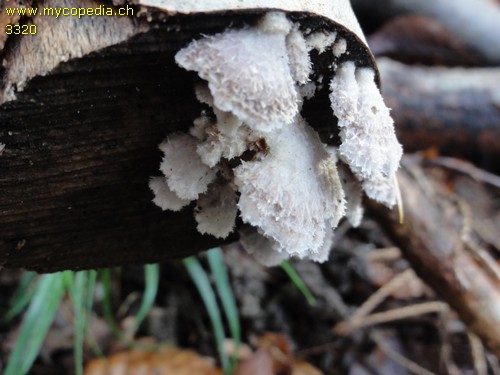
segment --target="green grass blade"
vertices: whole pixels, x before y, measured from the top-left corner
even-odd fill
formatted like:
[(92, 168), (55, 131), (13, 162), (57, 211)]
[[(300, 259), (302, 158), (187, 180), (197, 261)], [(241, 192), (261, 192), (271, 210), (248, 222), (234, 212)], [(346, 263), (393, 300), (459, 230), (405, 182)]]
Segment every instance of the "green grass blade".
[(211, 286), (206, 273), (196, 257), (191, 256), (183, 260), (183, 263), (198, 290), (207, 310), (211, 321), (222, 366), (224, 374), (228, 375), (231, 371), (228, 357), (224, 350), (223, 343), (224, 345), (225, 335), (221, 315), (214, 292)]
[(121, 340), (124, 340), (124, 336), (117, 324), (114, 318), (112, 310), (111, 295), (111, 286), (110, 269), (103, 269), (100, 272), (101, 280), (103, 284), (104, 292), (103, 301), (102, 299), (103, 316), (106, 322), (111, 330), (113, 334)]
[[(96, 271), (89, 271), (87, 290), (89, 291), (85, 302), (85, 308), (89, 315), (88, 316), (87, 320), (90, 324), (90, 319), (92, 312), (97, 282), (98, 272)], [(85, 336), (88, 344), (96, 357), (103, 357), (104, 355), (95, 338), (90, 330), (87, 331)]]
[(24, 308), (28, 305), (34, 294), (34, 290), (33, 286), (36, 279), (37, 274), (34, 272), (25, 272), (22, 277), (20, 283), (10, 301), (11, 308), (9, 310), (4, 317), (9, 321), (21, 313)]
[[(225, 313), (236, 349), (238, 348), (241, 341), (241, 334), (239, 316), (232, 289), (224, 262), (222, 252), (220, 248), (215, 248), (208, 251), (207, 254), (209, 264), (213, 277), (215, 281), (215, 285)], [(237, 350), (235, 349), (232, 363), (233, 370), (236, 367), (238, 359), (237, 354)]]
[(85, 272), (74, 272), (71, 279), (66, 281), (70, 296), (73, 304), (74, 318), (74, 361), (76, 374), (81, 375), (83, 372), (83, 338), (85, 327), (84, 316), (86, 315), (84, 309), (84, 296)]
[[(125, 333), (121, 329), (114, 318), (111, 300), (111, 288), (110, 269), (104, 269), (100, 271), (101, 279), (104, 290), (104, 297), (102, 301), (103, 316), (113, 335), (119, 339), (125, 347), (130, 347), (139, 348), (145, 350), (157, 350), (161, 345), (152, 344), (154, 345), (142, 344), (134, 341), (127, 337)], [(152, 285), (158, 282), (153, 282), (156, 276), (155, 273), (150, 271), (151, 280), (149, 281)], [(147, 297), (147, 301), (151, 299), (151, 297)], [(151, 294), (149, 291), (147, 294)], [(149, 305), (149, 302), (145, 303)], [(148, 278), (147, 273), (146, 276)]]
[(74, 358), (76, 375), (83, 375), (83, 347), (90, 314), (94, 292), (96, 271), (82, 271), (71, 274), (73, 277), (68, 282), (68, 287), (73, 304), (75, 321), (74, 338)]
[(65, 272), (61, 273), (48, 274), (41, 276), (35, 289), (35, 293), (25, 314), (19, 333), (17, 341), (10, 355), (4, 375), (22, 375), (28, 372), (37, 356), (43, 341), (52, 322), (64, 294), (64, 282)]
[(97, 279), (97, 271), (93, 270), (89, 271), (86, 272), (88, 272), (87, 293), (85, 304), (86, 311), (90, 314), (92, 311), (93, 304), (96, 287)]
[(293, 283), (297, 288), (304, 296), (307, 300), (308, 304), (312, 306), (316, 304), (316, 300), (315, 298), (303, 280), (298, 274), (292, 265), (289, 261), (284, 261), (281, 265), (282, 268), (289, 277)]
[(133, 336), (151, 309), (155, 301), (159, 286), (159, 282), (160, 268), (158, 264), (149, 264), (144, 267), (145, 279), (145, 288), (141, 304), (134, 320), (134, 322), (128, 332), (127, 337)]

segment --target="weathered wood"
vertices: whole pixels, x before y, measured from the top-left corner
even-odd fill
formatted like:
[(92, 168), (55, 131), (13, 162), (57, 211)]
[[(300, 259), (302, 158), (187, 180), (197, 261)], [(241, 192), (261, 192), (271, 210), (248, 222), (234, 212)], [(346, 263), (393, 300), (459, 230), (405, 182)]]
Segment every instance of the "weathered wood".
[(475, 259), (464, 240), (464, 234), (467, 230), (467, 224), (455, 202), (450, 199), (449, 195), (434, 189), (432, 184), (419, 168), (413, 175), (403, 168), (398, 178), (403, 195), (405, 210), (404, 224), (400, 224), (396, 211), (389, 212), (379, 205), (369, 202), (370, 213), (374, 215), (399, 247), (418, 275), (445, 301), (455, 310), (470, 330), (477, 334), (494, 354), (500, 357), (500, 281)]
[(499, 167), (497, 161), (500, 157), (500, 129), (499, 125), (500, 111), (499, 101), (500, 95), (500, 68), (447, 68), (408, 66), (385, 59), (379, 59), (378, 64), (383, 81), (382, 92), (388, 107), (392, 109), (391, 114), (395, 121), (397, 134), (407, 153), (432, 147), (437, 148), (439, 152), (445, 155), (457, 156), (475, 161), (497, 172)]
[(177, 215), (164, 213), (151, 203), (152, 195), (148, 187), (149, 176), (156, 175), (161, 156), (157, 146), (169, 131), (187, 128), (200, 109), (194, 98), (191, 85), (192, 77), (175, 66), (172, 54), (187, 41), (159, 30), (131, 41), (128, 46), (115, 47), (63, 65), (52, 75), (34, 79), (16, 101), (4, 104), (0, 111), (1, 141), (7, 145), (0, 159), (0, 208), (1, 215), (0, 258), (6, 267), (24, 267), (41, 271), (53, 271), (68, 268), (104, 267), (134, 262), (139, 263), (184, 256), (214, 245), (214, 239), (198, 235), (189, 208)]
[(458, 37), (433, 18), (415, 15), (401, 15), (390, 20), (369, 37), (370, 48), (376, 57), (388, 57), (397, 61), (412, 65), (443, 66), (449, 67), (454, 66), (468, 67), (475, 66), (483, 66), (487, 63), (481, 56), (468, 46)]
[[(44, 272), (123, 265), (129, 263), (144, 263), (183, 257), (219, 244), (221, 240), (197, 234), (191, 206), (180, 213), (163, 212), (150, 202), (153, 196), (148, 187), (149, 176), (160, 175), (158, 170), (161, 155), (156, 146), (172, 131), (188, 129), (202, 109), (193, 92), (194, 75), (180, 69), (174, 62), (174, 54), (196, 37), (221, 31), (229, 25), (236, 26), (256, 21), (262, 10), (250, 12), (203, 16), (172, 16), (146, 33), (140, 34), (123, 43), (60, 65), (47, 76), (33, 78), (16, 99), (0, 106), (0, 142), (6, 145), (0, 160), (0, 265), (4, 267), (22, 267)], [(325, 124), (327, 134), (336, 124), (329, 107), (327, 86), (315, 100), (305, 104), (306, 117), (313, 123)], [(334, 28), (335, 24), (325, 18), (304, 14), (292, 14), (302, 25), (313, 30)], [(331, 76), (331, 53), (314, 57), (317, 75)], [(349, 58), (356, 58), (359, 65), (372, 65), (373, 58), (366, 47), (360, 46), (351, 51)], [(357, 37), (340, 27), (339, 33), (354, 45), (360, 42)]]
[(471, 48), (475, 50), (491, 63), (497, 65), (500, 61), (500, 40), (498, 36), (500, 32), (500, 7), (497, 0), (463, 0), (459, 1), (439, 0), (352, 0), (353, 6), (362, 20), (371, 22), (375, 19), (381, 21), (399, 14), (419, 14), (435, 18), (457, 37), (463, 41)]

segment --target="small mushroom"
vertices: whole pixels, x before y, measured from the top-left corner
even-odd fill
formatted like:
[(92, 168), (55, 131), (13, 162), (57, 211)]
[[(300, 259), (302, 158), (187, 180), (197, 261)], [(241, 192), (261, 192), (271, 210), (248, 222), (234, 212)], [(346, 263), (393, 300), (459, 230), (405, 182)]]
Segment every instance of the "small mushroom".
[(269, 153), (258, 160), (243, 163), (234, 170), (235, 180), (240, 196), (238, 205), (243, 221), (259, 228), (263, 235), (275, 241), (277, 250), (284, 251), (299, 257), (304, 257), (317, 253), (322, 246), (327, 232), (336, 227), (345, 210), (344, 194), (341, 188), (334, 162), (313, 130), (303, 120), (286, 126), (268, 136)]
[(188, 200), (193, 200), (198, 198), (199, 194), (204, 193), (207, 189), (209, 184), (215, 179), (217, 170), (216, 168), (211, 168), (202, 162), (200, 156), (196, 153), (197, 143), (195, 138), (187, 134), (180, 133), (176, 133), (161, 144), (159, 148), (164, 154), (164, 158), (159, 168), (165, 176), (169, 189), (177, 195), (179, 199)]
[[(179, 200), (197, 200), (195, 215), (200, 232), (224, 238), (233, 230), (238, 210), (242, 221), (256, 229), (253, 233), (242, 235), (242, 244), (264, 264), (275, 265), (292, 256), (320, 261), (327, 261), (332, 243), (333, 230), (345, 215), (353, 226), (359, 225), (362, 217), (361, 194), (362, 188), (368, 196), (391, 207), (397, 201), (394, 180), (402, 151), (394, 133), (393, 122), (378, 90), (374, 69), (367, 67), (358, 67), (355, 62), (346, 60), (348, 41), (333, 32), (302, 30), (300, 25), (287, 17), (284, 12), (273, 11), (265, 14), (256, 25), (248, 25), (195, 40), (176, 54), (176, 62), (185, 69), (195, 71), (205, 83), (197, 84), (196, 93), (198, 100), (211, 108), (213, 116), (203, 116), (195, 120), (189, 134), (176, 134), (168, 138), (160, 147), (165, 153), (160, 169), (164, 173), (168, 189), (154, 179), (151, 186), (155, 196), (155, 203), (163, 207), (179, 207)], [(315, 95), (316, 87), (311, 87), (314, 70), (310, 52), (313, 48), (320, 54), (330, 53), (336, 69), (330, 85), (331, 110), (339, 122), (341, 144), (327, 146), (302, 116), (302, 103)]]
[(392, 119), (380, 93), (374, 81), (374, 70), (367, 68), (356, 68), (353, 62), (346, 62), (340, 67), (331, 83), (331, 92), (330, 96), (332, 109), (335, 115), (339, 120), (338, 124), (341, 129), (340, 135), (342, 142), (339, 148), (339, 156), (350, 168), (359, 180), (363, 182), (363, 188), (369, 197), (387, 205), (391, 208), (396, 202), (396, 190), (393, 184), (395, 174), (402, 155), (402, 148), (396, 138)]
[(252, 129), (260, 131), (271, 131), (292, 122), (298, 111), (298, 97), (289, 67), (290, 63), (286, 47), (285, 39), (292, 25), (283, 17), (278, 17), (273, 13), (269, 13), (262, 21), (259, 27), (248, 27), (236, 30), (229, 30), (223, 33), (193, 41), (191, 44), (177, 53), (176, 62), (185, 69), (196, 71), (201, 78), (206, 80), (214, 101), (214, 106), (219, 110), (232, 113)]

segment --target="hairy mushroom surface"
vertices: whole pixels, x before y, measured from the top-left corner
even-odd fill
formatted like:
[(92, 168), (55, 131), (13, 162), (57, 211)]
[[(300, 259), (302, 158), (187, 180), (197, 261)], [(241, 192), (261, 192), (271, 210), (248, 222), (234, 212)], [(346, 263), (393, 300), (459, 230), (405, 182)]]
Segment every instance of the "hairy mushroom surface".
[(196, 95), (199, 101), (210, 107), (212, 113), (196, 119), (188, 134), (175, 134), (166, 139), (160, 147), (165, 154), (160, 168), (165, 176), (151, 179), (150, 185), (155, 195), (154, 202), (164, 209), (179, 209), (188, 201), (197, 200), (195, 215), (199, 232), (225, 238), (234, 228), (238, 210), (242, 221), (255, 228), (255, 232), (241, 234), (241, 243), (264, 264), (275, 265), (292, 256), (309, 258), (321, 262), (327, 260), (332, 243), (333, 230), (344, 215), (354, 227), (360, 223), (362, 216), (361, 198), (362, 190), (371, 198), (392, 208), (396, 200), (395, 174), (403, 151), (395, 136), (392, 120), (377, 88), (374, 69), (356, 66), (355, 62), (346, 61), (332, 67), (336, 70), (330, 85), (331, 110), (338, 120), (341, 143), (337, 146), (327, 146), (300, 113), (303, 101), (314, 96), (317, 87), (310, 79), (313, 70), (310, 53), (314, 48), (319, 55), (328, 50), (337, 58), (347, 53), (347, 41), (333, 32), (318, 32), (304, 31), (280, 12), (268, 12), (257, 25), (233, 29), (194, 41), (177, 53), (176, 62), (185, 69), (195, 71), (206, 84), (197, 84)]

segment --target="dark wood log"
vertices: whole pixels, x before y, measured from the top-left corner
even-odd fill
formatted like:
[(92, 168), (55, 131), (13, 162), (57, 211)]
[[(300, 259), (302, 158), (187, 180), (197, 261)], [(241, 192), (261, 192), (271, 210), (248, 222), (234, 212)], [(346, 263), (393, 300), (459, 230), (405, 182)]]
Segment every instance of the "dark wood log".
[[(43, 272), (115, 266), (133, 263), (139, 264), (183, 257), (223, 243), (215, 238), (197, 233), (191, 206), (179, 213), (163, 212), (151, 202), (153, 196), (148, 187), (149, 177), (160, 174), (158, 169), (161, 158), (158, 145), (170, 132), (188, 129), (203, 107), (195, 99), (193, 86), (196, 76), (178, 67), (174, 61), (174, 53), (202, 34), (211, 34), (222, 31), (227, 27), (255, 23), (263, 10), (208, 15), (178, 15), (147, 25), (148, 31), (130, 38), (124, 42), (61, 64), (46, 75), (33, 78), (15, 100), (0, 105), (0, 142), (6, 145), (0, 159), (0, 266), (24, 268)], [(292, 17), (311, 30), (336, 28), (353, 46), (361, 43), (357, 37), (328, 19), (310, 14), (293, 13)], [(307, 104), (306, 116), (313, 120), (328, 118), (327, 128), (336, 125), (328, 105), (328, 90), (324, 89), (315, 102)], [(314, 57), (318, 75), (331, 76), (332, 54)], [(359, 65), (373, 65), (373, 59), (366, 46), (351, 50), (350, 58), (357, 58)], [(16, 40), (8, 40), (6, 54), (17, 54)], [(235, 240), (235, 234), (224, 242)]]
[(199, 111), (191, 86), (192, 76), (175, 66), (173, 54), (187, 42), (190, 34), (172, 34), (164, 30), (156, 30), (135, 38), (127, 43), (62, 65), (49, 76), (35, 78), (15, 101), (4, 104), (0, 109), (0, 140), (6, 147), (0, 159), (0, 223), (0, 259), (5, 267), (21, 267), (43, 271), (113, 266), (129, 263), (142, 263), (185, 256), (218, 244), (215, 239), (198, 234), (191, 210), (187, 208), (178, 214), (165, 213), (151, 203), (152, 195), (148, 187), (149, 176), (157, 175), (160, 157), (157, 146), (170, 131), (187, 128)]
[(381, 91), (395, 121), (398, 137), (407, 153), (434, 147), (442, 154), (470, 159), (495, 172), (500, 173), (497, 161), (500, 157), (500, 128), (498, 120), (500, 116), (499, 100), (500, 96), (500, 68), (437, 68), (408, 66), (385, 59), (379, 59), (378, 63), (383, 83)]
[(421, 169), (417, 169), (417, 173), (410, 173), (404, 169), (400, 171), (398, 178), (403, 195), (405, 217), (401, 225), (397, 214), (369, 201), (370, 214), (374, 215), (389, 235), (400, 248), (418, 275), (445, 301), (455, 310), (470, 330), (477, 334), (494, 354), (500, 357), (500, 283), (496, 276), (475, 259), (463, 238), (464, 222), (456, 203), (447, 195), (432, 187), (432, 183), (426, 178)]
[[(353, 6), (362, 21), (364, 20), (373, 27), (379, 26), (381, 22), (397, 15), (406, 14), (417, 14), (432, 17), (440, 22), (452, 33), (481, 55), (491, 64), (498, 65), (500, 61), (500, 40), (498, 36), (500, 32), (500, 5), (494, 0), (463, 0), (459, 1), (439, 0), (430, 1), (412, 0), (352, 0)], [(374, 19), (379, 21), (377, 26), (373, 24)]]
[(412, 65), (416, 64), (430, 66), (459, 66), (463, 67), (484, 66), (486, 62), (459, 38), (444, 27), (441, 23), (430, 17), (414, 15), (402, 15), (394, 18), (385, 23), (382, 27), (369, 37), (369, 46), (376, 57), (388, 57), (397, 61)]

